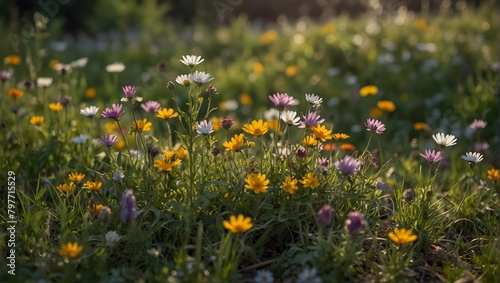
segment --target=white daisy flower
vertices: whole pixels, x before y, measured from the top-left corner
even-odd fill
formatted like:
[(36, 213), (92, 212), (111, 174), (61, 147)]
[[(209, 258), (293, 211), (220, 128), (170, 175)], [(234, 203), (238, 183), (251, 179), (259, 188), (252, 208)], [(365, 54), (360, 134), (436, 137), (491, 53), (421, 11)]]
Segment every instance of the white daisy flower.
[(125, 65), (123, 63), (119, 62), (115, 62), (115, 63), (110, 64), (105, 67), (106, 71), (110, 73), (119, 73), (123, 71), (125, 69)]
[(192, 79), (191, 75), (187, 74), (183, 74), (176, 77), (176, 82), (181, 85), (188, 86), (192, 83)]
[(87, 117), (91, 117), (97, 114), (99, 108), (95, 106), (89, 106), (80, 110), (80, 114)]
[(254, 282), (257, 283), (272, 283), (274, 282), (274, 278), (272, 273), (270, 271), (264, 270), (261, 270), (257, 271), (256, 275), (254, 278)]
[(294, 125), (296, 126), (300, 124), (300, 117), (297, 117), (297, 112), (288, 110), (284, 111), (283, 112), (281, 118), (283, 121), (289, 125)]
[(192, 80), (199, 84), (203, 84), (208, 82), (214, 79), (212, 78), (211, 78), (209, 73), (202, 72), (198, 71), (196, 71), (191, 75)]
[(70, 63), (70, 64), (74, 69), (78, 69), (83, 68), (87, 65), (88, 59), (88, 57), (84, 57)]
[(322, 282), (321, 278), (317, 276), (315, 268), (311, 269), (307, 269), (306, 267), (298, 276), (297, 281), (299, 283), (320, 283)]
[(280, 115), (280, 111), (279, 110), (274, 108), (269, 108), (271, 109), (267, 110), (263, 113), (264, 117), (267, 121), (270, 121), (279, 119)]
[(483, 159), (483, 155), (477, 152), (467, 152), (466, 154), (461, 156), (461, 158), (469, 163), (471, 167), (474, 167), (475, 164), (481, 162)]
[(305, 94), (306, 101), (311, 105), (316, 106), (320, 105), (323, 101), (324, 100), (317, 95), (313, 94)]
[(211, 121), (210, 121), (205, 120), (198, 123), (196, 123), (195, 127), (197, 132), (200, 134), (205, 135), (207, 135), (213, 132), (213, 126)]
[(53, 78), (49, 77), (40, 77), (36, 79), (37, 86), (40, 88), (46, 88), (50, 86), (51, 86), (52, 82), (53, 82)]
[(120, 182), (123, 181), (125, 176), (124, 173), (119, 170), (116, 170), (113, 175), (112, 179), (116, 182)]
[(115, 231), (109, 231), (105, 234), (106, 244), (106, 245), (111, 247), (115, 245), (120, 239), (120, 238), (119, 234)]
[(89, 136), (85, 134), (81, 134), (81, 135), (74, 137), (72, 140), (73, 143), (79, 145), (77, 144), (82, 144), (86, 142), (88, 140)]
[(445, 135), (444, 133), (437, 133), (432, 136), (436, 143), (441, 146), (446, 147), (456, 145), (457, 140), (455, 136), (450, 134)]
[(184, 55), (186, 56), (182, 56), (182, 60), (181, 58), (180, 62), (192, 68), (193, 67), (203, 62), (205, 60), (200, 57), (202, 56), (190, 55)]

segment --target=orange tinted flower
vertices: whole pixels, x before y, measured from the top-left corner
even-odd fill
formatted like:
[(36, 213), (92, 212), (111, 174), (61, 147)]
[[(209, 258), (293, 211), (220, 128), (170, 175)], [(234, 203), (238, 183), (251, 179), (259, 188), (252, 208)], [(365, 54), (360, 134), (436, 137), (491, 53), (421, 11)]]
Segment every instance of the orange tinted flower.
[(4, 58), (4, 64), (9, 65), (19, 65), (21, 62), (21, 57), (16, 55), (9, 55)]
[(382, 100), (377, 102), (377, 107), (383, 111), (387, 112), (391, 112), (395, 111), (396, 107), (394, 103), (392, 101), (386, 100)]
[(89, 88), (87, 88), (85, 92), (85, 97), (88, 99), (93, 99), (96, 95), (96, 89), (91, 87)]
[(253, 72), (258, 74), (262, 74), (264, 71), (264, 66), (259, 62), (255, 62), (253, 65)]
[(250, 94), (246, 93), (242, 93), (240, 96), (240, 103), (243, 105), (248, 105), (252, 104), (252, 98)]
[(381, 118), (383, 115), (383, 111), (380, 109), (376, 107), (372, 107), (369, 112), (370, 117), (375, 118)]
[(430, 127), (429, 126), (427, 123), (423, 122), (417, 122), (413, 124), (413, 128), (418, 131), (422, 130), (426, 130)]
[(21, 97), (24, 93), (20, 90), (15, 88), (12, 88), (8, 90), (7, 95), (12, 98), (15, 99), (17, 99)]
[(349, 143), (343, 143), (341, 146), (342, 150), (348, 151), (352, 151), (356, 149), (354, 145)]
[(368, 85), (363, 87), (362, 87), (359, 92), (361, 96), (365, 97), (371, 95), (376, 95), (378, 92), (378, 88), (376, 86), (372, 85)]
[(261, 45), (267, 45), (271, 43), (277, 39), (278, 35), (278, 34), (274, 29), (270, 29), (272, 30), (267, 31), (260, 36), (259, 41)]
[(295, 76), (298, 72), (299, 70), (297, 66), (293, 65), (288, 67), (285, 70), (285, 72), (286, 76), (291, 77)]

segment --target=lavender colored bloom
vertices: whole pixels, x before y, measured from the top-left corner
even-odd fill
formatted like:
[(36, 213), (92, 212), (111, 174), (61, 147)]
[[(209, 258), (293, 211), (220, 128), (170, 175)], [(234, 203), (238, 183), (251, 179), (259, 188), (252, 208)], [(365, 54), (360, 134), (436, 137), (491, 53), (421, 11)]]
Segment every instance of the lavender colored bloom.
[(373, 132), (379, 135), (383, 134), (383, 133), (386, 129), (384, 124), (381, 122), (375, 119), (370, 119), (369, 117), (365, 123), (365, 124), (367, 128), (367, 131)]
[(122, 201), (121, 219), (122, 223), (131, 222), (135, 220), (137, 216), (137, 211), (136, 200), (132, 190), (128, 189), (123, 196)]
[(470, 125), (469, 127), (475, 129), (482, 129), (486, 127), (487, 123), (486, 121), (475, 119)]
[(12, 77), (12, 73), (8, 71), (0, 71), (0, 81), (1, 79), (4, 83), (7, 79), (8, 80)]
[(291, 96), (286, 93), (277, 93), (269, 96), (270, 99), (274, 104), (277, 109), (282, 110), (286, 107), (290, 106), (297, 105), (297, 101)]
[(386, 189), (387, 185), (383, 182), (381, 181), (377, 181), (375, 184), (377, 189), (382, 190), (382, 191)]
[(319, 224), (323, 226), (327, 226), (331, 224), (332, 218), (332, 209), (330, 205), (325, 205), (319, 210), (318, 214), (318, 218)]
[(305, 116), (303, 116), (304, 119), (305, 120), (300, 122), (299, 128), (313, 127), (324, 122), (325, 120), (326, 119), (321, 119), (320, 115), (315, 112), (310, 112)]
[(440, 161), (444, 158), (443, 153), (442, 151), (438, 151), (427, 149), (424, 152), (424, 153), (419, 154), (430, 163), (436, 163)]
[(353, 211), (348, 214), (348, 218), (346, 219), (345, 224), (349, 233), (352, 235), (356, 235), (357, 234), (364, 228), (365, 224), (365, 220), (363, 214), (358, 211)]
[(148, 101), (145, 103), (141, 104), (141, 107), (147, 112), (156, 113), (159, 109), (160, 111), (161, 106), (159, 102), (157, 101)]
[(334, 165), (339, 170), (340, 170), (343, 175), (346, 176), (353, 174), (357, 172), (358, 168), (362, 163), (360, 161), (353, 157), (346, 155), (343, 160), (339, 161), (336, 161)]
[(100, 145), (108, 147), (114, 146), (117, 143), (118, 139), (116, 135), (110, 134), (111, 135), (106, 134), (102, 136), (101, 136), (98, 142)]
[(62, 96), (59, 100), (59, 103), (64, 106), (66, 106), (70, 103), (72, 98), (70, 96), (66, 95)]
[(134, 86), (123, 86), (122, 89), (127, 99), (132, 100), (135, 96), (136, 91), (136, 87)]
[(102, 117), (111, 119), (118, 120), (118, 118), (124, 114), (124, 111), (122, 111), (122, 105), (120, 104), (112, 104), (112, 106), (111, 108), (107, 107), (103, 112), (101, 115), (102, 115)]
[(318, 157), (317, 161), (318, 165), (317, 166), (317, 170), (321, 172), (322, 173), (326, 173), (329, 162), (327, 158), (325, 157)]
[(221, 122), (220, 121), (222, 127), (227, 130), (233, 125), (233, 120), (229, 118), (224, 118), (226, 119), (222, 119)]
[(489, 144), (486, 142), (477, 142), (474, 144), (474, 148), (476, 152), (483, 152), (485, 151), (489, 148)]
[(121, 182), (123, 181), (125, 176), (124, 175), (120, 170), (116, 170), (113, 175), (112, 179), (116, 182)]

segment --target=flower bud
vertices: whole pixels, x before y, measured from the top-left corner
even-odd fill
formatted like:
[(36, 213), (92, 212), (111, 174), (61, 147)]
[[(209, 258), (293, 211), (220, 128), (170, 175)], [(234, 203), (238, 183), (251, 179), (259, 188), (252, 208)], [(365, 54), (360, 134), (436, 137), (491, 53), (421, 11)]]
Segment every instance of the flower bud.
[(365, 224), (365, 220), (363, 216), (363, 214), (358, 211), (353, 211), (348, 214), (348, 218), (345, 222), (348, 232), (352, 235), (356, 235), (364, 228)]
[(332, 210), (331, 206), (327, 205), (325, 205), (319, 210), (318, 215), (318, 220), (320, 225), (324, 226), (328, 226), (331, 224), (332, 218)]

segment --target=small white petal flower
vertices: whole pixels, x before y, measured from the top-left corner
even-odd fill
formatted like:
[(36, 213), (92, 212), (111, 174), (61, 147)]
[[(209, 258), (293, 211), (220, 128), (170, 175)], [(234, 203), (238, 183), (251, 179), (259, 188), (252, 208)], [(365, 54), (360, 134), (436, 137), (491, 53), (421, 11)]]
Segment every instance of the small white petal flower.
[(181, 85), (188, 86), (192, 83), (192, 80), (191, 75), (187, 74), (183, 74), (176, 77), (176, 82)]
[(110, 73), (119, 73), (123, 71), (125, 69), (125, 65), (123, 63), (119, 62), (115, 62), (115, 63), (110, 64), (105, 67), (106, 71)]
[(77, 144), (82, 144), (86, 142), (88, 140), (89, 136), (85, 134), (81, 134), (81, 135), (74, 137), (72, 140), (73, 143), (79, 145)]
[(320, 105), (323, 101), (324, 100), (317, 95), (313, 94), (305, 94), (306, 101), (311, 105), (316, 106)]
[(272, 283), (274, 282), (274, 278), (272, 273), (270, 271), (264, 270), (261, 270), (257, 271), (256, 275), (254, 278), (254, 282), (257, 283)]
[(203, 62), (205, 60), (200, 57), (202, 56), (190, 55), (184, 55), (186, 56), (182, 56), (182, 60), (181, 58), (180, 62), (192, 68), (193, 67)]
[(153, 248), (150, 249), (146, 252), (154, 257), (158, 257), (159, 255), (159, 251), (157, 249)]
[(437, 133), (432, 136), (436, 143), (441, 146), (446, 147), (456, 145), (457, 140), (455, 136), (450, 134), (445, 135), (444, 133)]
[(286, 123), (289, 125), (294, 125), (296, 126), (300, 124), (300, 117), (297, 117), (297, 112), (287, 110), (282, 113), (281, 119)]
[(119, 234), (115, 231), (108, 231), (105, 235), (106, 245), (111, 247), (115, 245), (120, 239), (120, 238)]
[(278, 109), (274, 108), (270, 108), (270, 109), (265, 111), (264, 114), (264, 118), (268, 121), (276, 120), (279, 119), (280, 115), (280, 111)]
[(49, 87), (52, 83), (53, 82), (53, 78), (49, 77), (38, 77), (36, 81), (38, 87), (43, 88)]
[(70, 63), (70, 64), (74, 69), (78, 69), (82, 68), (86, 66), (88, 61), (88, 57), (84, 57)]
[(73, 69), (71, 65), (69, 64), (65, 64), (59, 63), (54, 66), (54, 71), (55, 69), (58, 73), (62, 73), (63, 71), (67, 73), (70, 73), (72, 70)]
[(477, 152), (467, 152), (466, 154), (461, 156), (462, 159), (469, 162), (469, 164), (470, 162), (472, 167), (477, 163), (481, 162), (483, 159), (483, 155)]
[(95, 106), (89, 106), (80, 110), (80, 114), (87, 117), (91, 117), (97, 114), (99, 108)]
[(199, 84), (203, 84), (208, 82), (214, 79), (212, 78), (211, 78), (209, 73), (202, 72), (198, 71), (196, 71), (191, 75), (192, 80)]
[(298, 275), (297, 280), (298, 283), (321, 283), (322, 281), (320, 277), (318, 277), (316, 273), (317, 273), (315, 268), (312, 269), (308, 269), (306, 268)]
[(213, 132), (213, 126), (211, 121), (210, 121), (205, 120), (198, 123), (196, 123), (195, 127), (197, 132), (200, 134), (205, 135), (207, 135)]

